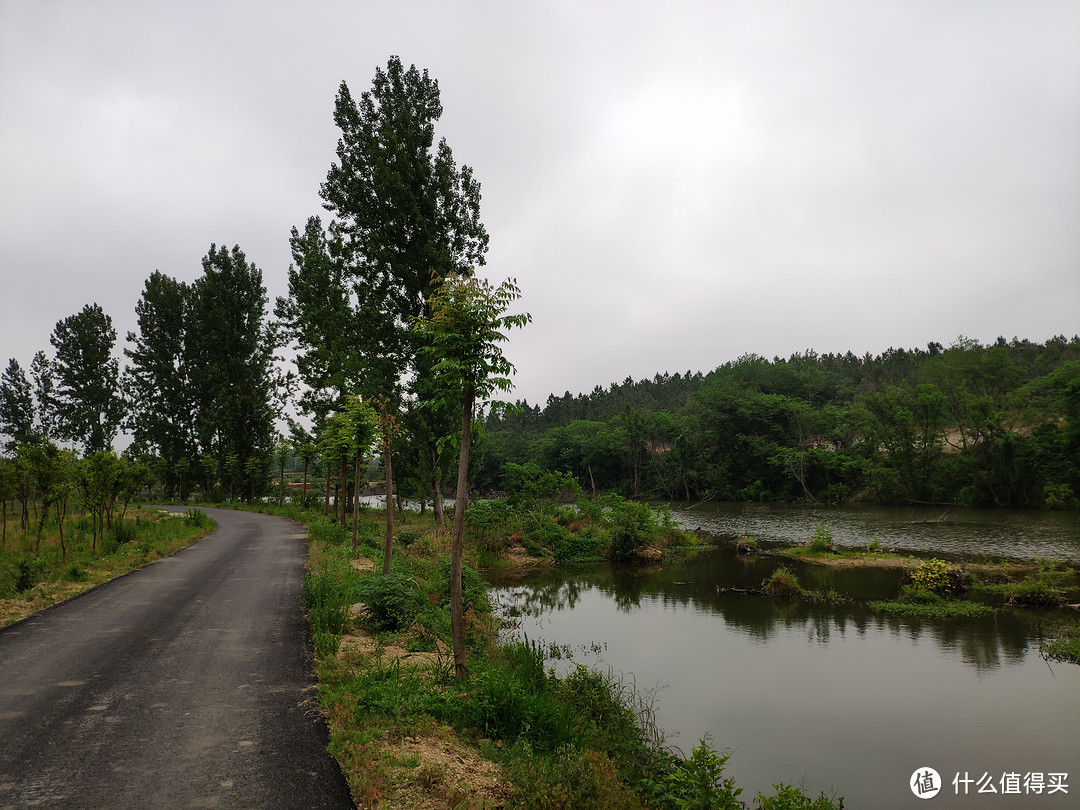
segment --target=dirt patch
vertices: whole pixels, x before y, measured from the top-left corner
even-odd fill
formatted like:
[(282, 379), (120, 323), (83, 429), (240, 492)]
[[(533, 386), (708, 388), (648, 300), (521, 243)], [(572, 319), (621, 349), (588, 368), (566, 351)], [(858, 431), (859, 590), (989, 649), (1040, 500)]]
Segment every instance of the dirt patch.
[(352, 567), (357, 571), (362, 573), (373, 572), (375, 569), (374, 561), (369, 558), (361, 556), (353, 559), (351, 562)]
[(521, 544), (516, 544), (506, 549), (504, 556), (499, 562), (499, 567), (533, 567), (550, 565), (554, 565), (554, 561), (551, 557), (539, 558), (532, 556)]
[[(452, 660), (452, 654), (448, 647), (439, 639), (434, 639), (435, 651), (421, 651), (409, 650), (397, 641), (388, 643), (382, 642), (371, 633), (362, 627), (354, 627), (342, 636), (338, 652), (338, 659), (355, 661), (359, 658), (380, 659), (384, 662), (399, 661), (421, 667), (445, 664)], [(350, 606), (350, 617), (355, 621), (363, 617), (367, 607), (360, 603)]]
[(439, 727), (429, 733), (407, 737), (399, 743), (388, 745), (384, 751), (398, 762), (397, 773), (398, 796), (393, 797), (395, 805), (421, 808), (472, 807), (503, 807), (513, 791), (512, 787), (502, 779), (499, 767), (495, 763), (480, 758), (454, 739), (452, 731)]

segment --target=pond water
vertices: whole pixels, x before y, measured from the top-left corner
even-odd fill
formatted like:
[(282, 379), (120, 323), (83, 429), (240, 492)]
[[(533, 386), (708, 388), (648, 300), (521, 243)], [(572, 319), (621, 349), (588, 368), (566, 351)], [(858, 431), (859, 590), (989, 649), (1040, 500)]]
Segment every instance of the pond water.
[(710, 502), (694, 506), (671, 504), (672, 516), (685, 528), (724, 538), (736, 538), (747, 534), (763, 542), (790, 545), (804, 543), (810, 539), (819, 525), (828, 527), (837, 546), (849, 548), (864, 548), (875, 540), (884, 548), (937, 556), (976, 559), (987, 558), (1048, 559), (1080, 561), (1080, 513), (1073, 511), (1029, 510), (997, 510), (951, 507), (850, 507), (742, 504)]
[[(908, 786), (916, 769), (934, 768), (945, 781), (933, 807), (1080, 807), (1080, 666), (1045, 661), (1039, 654), (1038, 638), (1047, 614), (1013, 609), (986, 619), (955, 621), (900, 620), (876, 615), (860, 604), (778, 603), (732, 590), (757, 586), (782, 560), (768, 556), (742, 558), (722, 550), (708, 550), (664, 567), (597, 567), (522, 571), (493, 580), (493, 596), (517, 626), (516, 635), (564, 650), (552, 664), (565, 672), (575, 662), (606, 667), (635, 682), (640, 693), (655, 692), (656, 721), (686, 755), (707, 734), (715, 747), (733, 753), (726, 770), (743, 788), (746, 801), (779, 780), (804, 784), (808, 793), (842, 794), (847, 808), (924, 807)], [(867, 517), (830, 512), (828, 517), (784, 514), (775, 526), (756, 513), (719, 509), (707, 515), (729, 535), (751, 534), (762, 540), (782, 540), (790, 530), (810, 536), (816, 523), (827, 522), (841, 545), (866, 545), (865, 537), (854, 541)], [(859, 600), (894, 596), (902, 573), (894, 569), (839, 569), (794, 565), (804, 587), (835, 590)], [(883, 546), (937, 552), (905, 517), (896, 517), (893, 533), (879, 536)], [(1028, 529), (1022, 555), (997, 539), (1008, 556), (1037, 556), (1032, 549), (1076, 548), (1076, 539)], [(1022, 780), (1031, 772), (1069, 784), (1068, 792), (1025, 794)], [(1003, 776), (1019, 773), (1021, 795), (1003, 795)], [(998, 793), (978, 793), (985, 773)], [(966, 772), (971, 780), (965, 797), (963, 782), (951, 783)]]

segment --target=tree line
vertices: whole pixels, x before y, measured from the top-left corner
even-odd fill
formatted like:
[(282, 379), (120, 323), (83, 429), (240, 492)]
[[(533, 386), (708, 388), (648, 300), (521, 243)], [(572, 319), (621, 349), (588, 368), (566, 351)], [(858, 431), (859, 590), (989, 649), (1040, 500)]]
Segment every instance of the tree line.
[(546, 469), (571, 473), (586, 488), (671, 500), (774, 500), (839, 503), (925, 504), (1062, 508), (1077, 506), (1080, 493), (1080, 338), (1059, 336), (1042, 343), (1002, 338), (987, 346), (962, 336), (948, 348), (933, 342), (925, 350), (890, 349), (879, 356), (806, 352), (771, 360), (749, 354), (705, 374), (659, 374), (650, 380), (628, 380), (587, 394), (550, 396), (544, 407), (519, 401), (512, 413), (488, 416), (485, 435), (486, 456), (477, 483), (499, 490), (504, 464), (534, 461)]
[[(22, 483), (19, 498), (41, 505), (41, 516), (66, 485), (33, 461), (41, 452), (73, 461), (64, 481), (76, 480), (75, 467), (108, 453), (119, 463), (147, 469), (168, 495), (184, 500), (197, 490), (202, 500), (270, 497), (274, 470), (282, 497), (284, 468), (294, 459), (304, 464), (305, 491), (309, 467), (321, 465), (324, 511), (332, 505), (344, 526), (350, 502), (353, 509), (354, 549), (358, 485), (374, 453), (381, 461), (387, 496), (384, 573), (390, 572), (393, 531), (391, 500), (398, 478), (411, 495), (433, 503), (437, 521), (442, 524), (442, 487), (457, 459), (457, 507), (450, 579), (455, 659), (459, 673), (465, 673), (461, 605), (461, 536), (467, 495), (473, 413), (492, 393), (509, 389), (511, 368), (498, 346), (529, 314), (508, 314), (507, 309), (521, 294), (512, 278), (497, 285), (475, 276), (485, 262), (488, 235), (479, 215), (480, 187), (469, 166), (458, 166), (445, 139), (435, 140), (435, 125), (443, 113), (437, 80), (393, 56), (357, 99), (341, 82), (332, 114), (341, 133), (335, 157), (319, 190), (327, 216), (312, 216), (290, 236), (293, 264), (287, 269), (288, 294), (275, 301), (271, 310), (261, 272), (239, 248), (211, 245), (193, 284), (154, 271), (146, 281), (136, 308), (137, 330), (126, 335), (121, 369), (111, 318), (97, 304), (57, 323), (51, 341), (54, 355), (38, 352), (29, 377), (14, 357), (0, 380), (0, 432), (8, 458), (0, 461)], [(121, 462), (111, 445), (122, 428), (133, 438)], [(294, 367), (286, 371), (279, 350), (290, 348)]]

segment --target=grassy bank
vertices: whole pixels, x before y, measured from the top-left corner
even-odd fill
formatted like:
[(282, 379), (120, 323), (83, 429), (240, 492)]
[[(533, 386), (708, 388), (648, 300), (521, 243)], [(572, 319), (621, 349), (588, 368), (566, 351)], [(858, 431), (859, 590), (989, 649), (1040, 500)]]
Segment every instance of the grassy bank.
[[(1035, 613), (1039, 619), (1040, 651), (1046, 658), (1080, 664), (1080, 610), (1061, 610), (1080, 606), (1080, 578), (1075, 570), (1064, 562), (981, 561), (957, 563), (902, 555), (874, 548), (863, 550), (836, 548), (826, 527), (821, 527), (805, 545), (776, 550), (770, 553), (809, 564), (839, 567), (891, 567), (906, 570), (897, 597), (866, 603), (874, 610), (888, 615), (929, 620), (961, 619), (992, 615), (1002, 610), (1016, 609)], [(761, 586), (764, 594), (777, 598), (843, 601), (842, 595), (804, 590), (792, 569), (781, 567)], [(752, 538), (742, 538), (735, 543), (738, 553), (758, 553), (758, 543)]]
[[(307, 524), (311, 548), (304, 601), (311, 621), (321, 704), (330, 725), (331, 745), (360, 807), (696, 808), (749, 806), (724, 771), (725, 759), (703, 740), (686, 759), (669, 749), (653, 719), (652, 703), (628, 682), (606, 671), (578, 666), (566, 677), (556, 677), (537, 644), (506, 638), (491, 613), (477, 561), (504, 564), (529, 538), (504, 530), (519, 520), (551, 528), (534, 508), (527, 515), (505, 513), (508, 524), (493, 530), (490, 507), (482, 508), (468, 531), (464, 584), (470, 678), (456, 680), (449, 648), (449, 536), (427, 517), (408, 512), (397, 517), (394, 555), (390, 575), (382, 575), (383, 513), (364, 509), (358, 532), (359, 548), (353, 553), (350, 532), (320, 515), (269, 509)], [(797, 787), (778, 785), (774, 794), (750, 799), (749, 807), (830, 809), (839, 805), (824, 797), (810, 799)], [(633, 540), (639, 548), (659, 547), (668, 530), (660, 517), (654, 534)], [(569, 536), (586, 531), (586, 525), (566, 523)]]
[(65, 521), (66, 556), (61, 548), (59, 528), (54, 521), (45, 523), (39, 540), (36, 530), (23, 536), (15, 521), (9, 521), (6, 531), (7, 540), (0, 550), (0, 626), (5, 626), (172, 553), (199, 540), (212, 530), (214, 524), (202, 511), (190, 510), (185, 514), (171, 514), (152, 509), (133, 509), (123, 518), (116, 517), (103, 535), (95, 540), (92, 535), (92, 523), (88, 517), (76, 513)]

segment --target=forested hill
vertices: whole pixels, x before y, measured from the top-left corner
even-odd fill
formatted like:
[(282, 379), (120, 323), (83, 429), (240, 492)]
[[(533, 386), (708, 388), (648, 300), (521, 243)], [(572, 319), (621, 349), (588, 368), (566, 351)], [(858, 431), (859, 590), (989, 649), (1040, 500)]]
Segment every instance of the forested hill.
[(770, 361), (751, 354), (707, 373), (657, 374), (650, 380), (628, 380), (587, 394), (551, 396), (543, 408), (520, 401), (513, 413), (488, 417), (484, 446), (486, 452), (478, 483), (482, 489), (500, 489), (500, 470), (507, 461), (572, 473), (585, 488), (673, 499), (782, 500), (1060, 507), (1076, 506), (1080, 488), (1080, 338), (1059, 336), (1041, 344), (1016, 339), (985, 345), (961, 338), (948, 348), (933, 342), (925, 349), (890, 349), (876, 357), (808, 352)]

